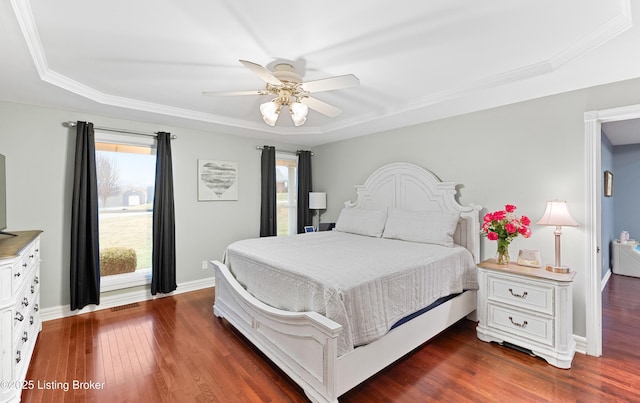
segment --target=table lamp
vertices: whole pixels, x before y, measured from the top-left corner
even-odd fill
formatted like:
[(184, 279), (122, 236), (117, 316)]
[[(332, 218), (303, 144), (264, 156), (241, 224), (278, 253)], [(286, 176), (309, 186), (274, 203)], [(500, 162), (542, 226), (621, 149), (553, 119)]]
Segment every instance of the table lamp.
[(560, 247), (561, 227), (564, 226), (578, 226), (578, 224), (570, 215), (567, 208), (566, 201), (558, 200), (547, 201), (547, 206), (542, 218), (537, 223), (538, 225), (555, 226), (554, 234), (555, 238), (555, 263), (553, 266), (547, 265), (546, 270), (558, 273), (566, 273), (570, 272), (570, 268), (567, 266), (561, 266), (561, 259)]
[(326, 192), (309, 192), (309, 210), (316, 210), (318, 217), (318, 225), (315, 230), (319, 230), (320, 218), (320, 214), (319, 210), (326, 209)]

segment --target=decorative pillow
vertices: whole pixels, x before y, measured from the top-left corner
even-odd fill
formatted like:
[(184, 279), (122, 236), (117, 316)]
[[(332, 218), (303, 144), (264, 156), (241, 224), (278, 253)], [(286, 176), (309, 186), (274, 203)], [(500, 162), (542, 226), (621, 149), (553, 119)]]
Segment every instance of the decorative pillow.
[(388, 215), (383, 235), (384, 238), (396, 239), (400, 240), (441, 245), (450, 247), (454, 246), (453, 236), (455, 232), (460, 216), (459, 212), (419, 211), (413, 211), (393, 208), (389, 208)]
[(344, 207), (341, 212), (336, 223), (334, 230), (373, 237), (381, 237), (383, 232), (387, 215), (386, 210), (369, 210), (358, 208)]

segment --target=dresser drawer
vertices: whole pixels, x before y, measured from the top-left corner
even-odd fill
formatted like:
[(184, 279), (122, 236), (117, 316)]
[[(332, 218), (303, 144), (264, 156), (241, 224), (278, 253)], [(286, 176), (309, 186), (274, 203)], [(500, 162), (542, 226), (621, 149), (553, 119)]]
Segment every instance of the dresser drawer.
[(28, 336), (19, 338), (15, 345), (13, 357), (15, 364), (15, 370), (14, 377), (22, 372), (23, 372), (23, 366), (28, 365), (28, 361), (25, 361), (25, 358), (27, 358), (28, 351), (26, 351), (26, 345), (25, 337), (28, 342)]
[(0, 264), (0, 303), (3, 304), (12, 300), (13, 292), (13, 265), (9, 264)]
[(539, 316), (498, 305), (488, 304), (488, 326), (540, 343), (553, 347), (554, 343), (554, 321), (553, 317)]
[(29, 260), (26, 255), (22, 257), (14, 263), (12, 271), (13, 281), (12, 280), (13, 286), (12, 290), (14, 294), (16, 293), (22, 284), (24, 284), (24, 279), (28, 272)]
[(517, 278), (497, 275), (490, 275), (488, 278), (488, 300), (499, 302), (550, 315), (554, 314), (554, 287), (548, 284), (532, 281), (521, 280)]
[(14, 321), (15, 325), (14, 330), (14, 337), (17, 338), (24, 324), (28, 322), (29, 316), (32, 311), (32, 302), (27, 294), (24, 292), (17, 297), (14, 307)]

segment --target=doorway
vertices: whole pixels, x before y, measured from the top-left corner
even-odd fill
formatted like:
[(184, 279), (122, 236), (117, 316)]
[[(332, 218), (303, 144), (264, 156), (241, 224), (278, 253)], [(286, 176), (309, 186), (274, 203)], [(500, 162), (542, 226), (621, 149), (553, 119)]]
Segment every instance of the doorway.
[(620, 121), (640, 118), (640, 105), (633, 105), (624, 107), (586, 112), (584, 116), (585, 124), (585, 157), (587, 177), (585, 203), (587, 213), (585, 218), (587, 231), (586, 244), (585, 250), (587, 255), (585, 261), (587, 265), (586, 314), (586, 341), (585, 352), (589, 355), (602, 356), (602, 288), (601, 283), (602, 263), (600, 258), (602, 245), (601, 238), (602, 219), (601, 212), (601, 201), (604, 187), (601, 160), (601, 136), (603, 123)]

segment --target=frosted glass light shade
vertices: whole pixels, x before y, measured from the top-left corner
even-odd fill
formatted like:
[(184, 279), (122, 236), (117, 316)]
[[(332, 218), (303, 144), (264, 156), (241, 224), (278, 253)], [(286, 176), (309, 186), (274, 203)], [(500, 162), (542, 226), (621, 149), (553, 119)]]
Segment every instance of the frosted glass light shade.
[(304, 104), (298, 102), (294, 102), (290, 107), (290, 114), (295, 126), (299, 126), (305, 123), (308, 110), (308, 106)]
[(275, 126), (275, 124), (279, 116), (280, 108), (273, 101), (269, 101), (264, 103), (260, 105), (260, 111), (265, 122), (266, 123), (271, 126)]
[(566, 201), (558, 200), (551, 201), (548, 201), (543, 217), (537, 222), (538, 225), (559, 226), (577, 226), (579, 225), (570, 215), (567, 208)]
[(314, 210), (326, 209), (326, 193), (322, 192), (310, 192), (309, 195), (309, 209)]

